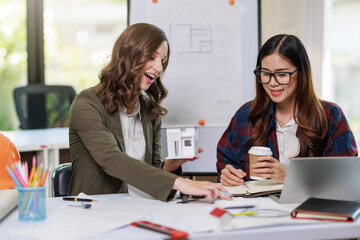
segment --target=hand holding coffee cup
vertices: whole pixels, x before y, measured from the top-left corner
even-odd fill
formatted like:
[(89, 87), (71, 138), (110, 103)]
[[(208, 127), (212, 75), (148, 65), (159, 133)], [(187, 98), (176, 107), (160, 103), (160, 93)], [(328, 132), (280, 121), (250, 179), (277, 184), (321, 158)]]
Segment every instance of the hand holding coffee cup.
[(250, 175), (250, 179), (257, 180), (262, 180), (266, 178), (264, 178), (259, 176), (259, 174), (253, 172), (253, 170), (252, 165), (258, 162), (258, 158), (260, 157), (267, 156), (271, 156), (272, 154), (272, 153), (271, 149), (267, 147), (257, 146), (252, 146), (248, 152), (249, 156), (249, 163)]

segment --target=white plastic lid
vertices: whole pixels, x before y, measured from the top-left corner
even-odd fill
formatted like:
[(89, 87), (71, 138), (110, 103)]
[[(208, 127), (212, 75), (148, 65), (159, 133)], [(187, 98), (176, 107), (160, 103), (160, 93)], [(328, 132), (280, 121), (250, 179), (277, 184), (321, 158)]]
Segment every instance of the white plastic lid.
[(270, 148), (261, 146), (253, 146), (253, 148), (252, 146), (248, 152), (249, 154), (256, 155), (266, 156), (270, 155), (271, 157), (272, 153), (272, 152)]

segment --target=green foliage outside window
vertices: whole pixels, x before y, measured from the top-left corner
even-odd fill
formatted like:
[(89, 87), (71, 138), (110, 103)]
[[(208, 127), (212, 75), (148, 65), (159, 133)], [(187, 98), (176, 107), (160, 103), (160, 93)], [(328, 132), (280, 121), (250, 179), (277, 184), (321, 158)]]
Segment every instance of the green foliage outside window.
[(10, 0), (0, 0), (0, 104), (0, 130), (2, 131), (14, 129), (18, 127), (18, 122), (13, 99), (13, 89), (22, 79), (26, 79), (26, 63), (27, 59), (26, 44), (26, 2), (18, 0), (14, 1)]

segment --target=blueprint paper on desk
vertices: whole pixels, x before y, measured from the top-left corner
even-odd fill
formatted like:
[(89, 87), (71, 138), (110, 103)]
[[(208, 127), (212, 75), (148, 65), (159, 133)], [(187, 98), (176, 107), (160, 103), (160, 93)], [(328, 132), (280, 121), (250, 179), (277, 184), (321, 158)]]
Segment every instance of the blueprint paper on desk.
[(244, 198), (234, 198), (230, 201), (226, 200), (217, 200), (215, 203), (216, 206), (220, 208), (228, 209), (247, 208), (255, 207), (258, 203), (257, 199), (251, 198), (252, 199)]
[[(207, 223), (206, 219), (213, 205), (207, 204), (186, 205), (176, 204), (177, 201), (166, 203), (157, 200), (139, 199), (134, 199), (128, 196), (126, 197), (104, 198), (100, 196), (91, 196), (91, 198), (99, 201), (92, 203), (92, 208), (84, 209), (79, 202), (79, 207), (73, 207), (77, 203), (62, 201), (55, 206), (51, 206), (47, 208), (47, 217), (45, 221), (32, 223), (29, 227), (18, 228), (11, 231), (11, 234), (38, 239), (62, 240), (65, 239), (69, 240), (83, 238), (98, 234), (128, 225), (132, 222), (142, 220), (146, 220), (178, 229), (192, 232), (207, 231), (211, 230)], [(88, 196), (80, 196), (83, 198), (89, 198)], [(58, 233), (61, 228), (61, 234)]]
[[(196, 232), (214, 231), (214, 226), (211, 222), (211, 217), (210, 213), (215, 207), (245, 206), (249, 206), (249, 208), (240, 208), (240, 210), (236, 208), (227, 210), (232, 213), (238, 212), (243, 210), (247, 211), (264, 209), (269, 209), (275, 212), (280, 212), (283, 216), (262, 217), (248, 216), (234, 217), (231, 222), (232, 226), (232, 229), (241, 229), (259, 227), (279, 225), (306, 224), (313, 223), (316, 221), (296, 221), (290, 217), (290, 210), (268, 198), (256, 198), (252, 199), (240, 198), (233, 198), (233, 200), (226, 203), (222, 200), (216, 200), (214, 204), (202, 203), (196, 203), (190, 202), (186, 204), (174, 204), (174, 202), (165, 203), (153, 201), (153, 206), (146, 209), (139, 208), (139, 206), (134, 203), (134, 209), (138, 209), (147, 213), (148, 215), (144, 216), (145, 220), (151, 221), (157, 223), (180, 230), (186, 231), (190, 234)], [(160, 203), (157, 207), (154, 205)], [(127, 207), (124, 203), (124, 209)]]
[[(232, 229), (242, 229), (258, 227), (272, 226), (291, 225), (295, 225), (310, 224), (319, 223), (319, 221), (308, 221), (304, 220), (300, 221), (295, 221), (297, 220), (291, 218), (290, 215), (291, 209), (289, 209), (268, 198), (261, 197), (259, 198), (251, 199), (257, 201), (256, 207), (245, 210), (248, 211), (255, 211), (259, 213), (254, 215), (246, 215), (235, 217), (231, 220)], [(230, 209), (229, 212), (233, 213), (240, 212), (235, 209)], [(261, 212), (266, 213), (261, 215)]]
[[(108, 208), (112, 206), (107, 206), (101, 198), (97, 198), (81, 195), (77, 197), (95, 199), (99, 201), (92, 203), (92, 207), (88, 209), (82, 207), (81, 203), (62, 201), (55, 206), (47, 207), (46, 212), (46, 221), (32, 222), (30, 226), (28, 227), (21, 228), (11, 231), (11, 234), (37, 239), (61, 240), (66, 239), (68, 240), (82, 238), (115, 229), (129, 224), (131, 220), (127, 220), (122, 217), (123, 214), (119, 215), (111, 214)], [(119, 201), (119, 199), (115, 197), (114, 201)]]
[[(168, 202), (162, 202), (157, 200), (139, 199), (134, 199), (128, 196), (115, 195), (111, 197), (91, 196), (91, 198), (99, 201), (93, 203), (91, 208), (85, 209), (79, 204), (80, 207), (74, 207), (74, 202), (59, 201), (55, 204), (47, 206), (47, 217), (45, 221), (21, 225), (27, 227), (20, 227), (11, 231), (11, 233), (16, 235), (38, 239), (51, 239), (56, 240), (84, 238), (128, 225), (132, 222), (141, 220), (145, 220), (176, 229), (186, 231), (189, 233), (212, 231), (214, 229), (210, 222), (211, 217), (210, 213), (218, 204), (221, 205), (223, 200), (217, 201), (213, 204), (203, 203), (198, 203), (176, 204), (179, 200)], [(232, 218), (232, 228), (248, 228), (264, 226), (290, 224), (300, 224), (304, 222), (295, 219), (290, 219), (290, 213), (287, 217), (269, 218), (263, 218), (246, 216), (236, 217)], [(268, 198), (255, 198), (250, 202), (256, 205), (255, 209), (267, 208), (284, 210), (284, 207)], [(238, 205), (250, 203), (248, 199), (238, 198), (234, 198), (234, 202)], [(229, 209), (234, 212), (240, 209)], [(58, 234), (60, 228), (62, 234)], [(305, 223), (309, 223), (308, 219)]]

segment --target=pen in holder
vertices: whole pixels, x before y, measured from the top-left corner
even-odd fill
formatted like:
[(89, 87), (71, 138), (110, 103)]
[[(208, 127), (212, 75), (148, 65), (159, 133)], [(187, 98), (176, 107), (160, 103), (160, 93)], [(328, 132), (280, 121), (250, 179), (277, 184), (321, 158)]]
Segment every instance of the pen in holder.
[(19, 212), (18, 219), (21, 221), (36, 221), (45, 220), (46, 216), (45, 197), (45, 191), (46, 187), (44, 185), (43, 187), (29, 188), (25, 188), (19, 187), (18, 190), (18, 214)]
[(27, 163), (23, 164), (19, 161), (9, 166), (6, 165), (6, 168), (9, 174), (14, 181), (18, 189), (18, 203), (19, 221), (38, 221), (46, 219), (45, 204), (45, 187), (46, 180), (50, 169), (44, 170), (43, 167), (43, 163), (36, 167), (36, 159), (34, 156), (32, 162), (32, 167), (29, 175)]

